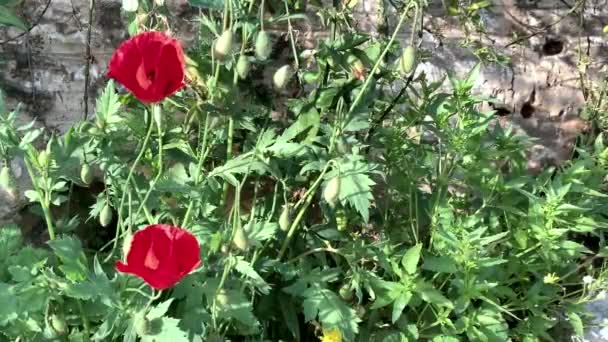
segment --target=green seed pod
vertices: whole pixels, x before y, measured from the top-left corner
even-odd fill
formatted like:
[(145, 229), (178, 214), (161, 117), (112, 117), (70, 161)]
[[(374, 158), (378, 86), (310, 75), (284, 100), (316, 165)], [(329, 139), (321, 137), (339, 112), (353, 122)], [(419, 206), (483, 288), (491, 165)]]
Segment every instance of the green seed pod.
[(324, 198), (327, 203), (333, 208), (336, 204), (339, 196), (340, 190), (340, 178), (337, 176), (331, 179), (327, 184), (324, 190), (323, 195)]
[(150, 322), (146, 317), (146, 313), (145, 311), (141, 311), (135, 315), (133, 325), (134, 323), (134, 329), (138, 336), (142, 337), (148, 335), (151, 331), (151, 327)]
[(410, 73), (414, 68), (416, 61), (416, 50), (412, 45), (408, 45), (403, 51), (403, 53), (399, 62), (399, 70), (401, 74), (405, 75)]
[(11, 171), (9, 166), (3, 166), (0, 170), (0, 187), (7, 189), (14, 187), (14, 180), (12, 176)]
[(113, 217), (113, 215), (111, 207), (107, 204), (105, 204), (105, 205), (101, 211), (99, 221), (100, 219), (100, 224), (104, 227), (108, 226), (111, 222)]
[(260, 31), (258, 34), (254, 45), (256, 58), (261, 61), (264, 61), (269, 58), (272, 52), (272, 47), (271, 40), (269, 34), (265, 31)]
[(214, 45), (215, 58), (220, 60), (224, 60), (230, 53), (232, 49), (233, 39), (233, 34), (231, 30), (225, 30), (216, 41)]
[(348, 218), (347, 220), (346, 214), (343, 208), (340, 208), (336, 209), (335, 214), (336, 223), (338, 231), (343, 231), (347, 228), (348, 222)]
[(238, 227), (235, 233), (233, 240), (234, 245), (239, 249), (243, 251), (245, 251), (248, 247), (249, 243), (245, 233), (242, 227)]
[(56, 334), (62, 336), (67, 334), (68, 332), (68, 328), (66, 323), (64, 319), (59, 316), (55, 314), (52, 314), (49, 319), (50, 325), (50, 327), (54, 330)]
[(289, 65), (285, 65), (281, 67), (274, 73), (273, 80), (274, 86), (278, 89), (284, 89), (288, 83), (292, 75), (292, 71), (290, 66)]
[(217, 303), (222, 306), (226, 306), (229, 302), (229, 298), (225, 289), (220, 289), (215, 298)]
[(246, 79), (249, 71), (250, 69), (250, 63), (248, 57), (244, 55), (240, 55), (238, 60), (237, 62), (236, 69), (237, 73), (241, 79)]
[(279, 226), (282, 231), (288, 231), (290, 227), (291, 219), (291, 214), (289, 204), (286, 204), (284, 207), (279, 219)]
[(83, 164), (81, 169), (80, 176), (84, 184), (88, 184), (87, 185), (91, 183), (93, 179), (93, 175), (91, 171), (90, 166), (87, 164)]
[(353, 299), (354, 295), (353, 291), (349, 288), (351, 287), (347, 285), (349, 284), (344, 284), (339, 290), (340, 297), (344, 300), (346, 301), (350, 301)]
[(131, 248), (131, 246), (133, 238), (133, 234), (129, 231), (125, 236), (123, 240), (122, 251), (123, 255), (123, 259), (126, 260), (126, 258)]

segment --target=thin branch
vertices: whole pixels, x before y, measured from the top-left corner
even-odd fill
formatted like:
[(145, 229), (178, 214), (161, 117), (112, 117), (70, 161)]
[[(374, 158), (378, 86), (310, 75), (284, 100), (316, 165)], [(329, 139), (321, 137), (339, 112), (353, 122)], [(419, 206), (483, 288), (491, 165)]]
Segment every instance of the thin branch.
[(89, 17), (89, 23), (87, 31), (86, 54), (85, 79), (85, 83), (83, 99), (84, 103), (84, 120), (87, 120), (88, 112), (88, 100), (90, 77), (90, 66), (92, 57), (91, 54), (91, 38), (93, 22), (93, 16), (94, 12), (95, 0), (90, 0)]

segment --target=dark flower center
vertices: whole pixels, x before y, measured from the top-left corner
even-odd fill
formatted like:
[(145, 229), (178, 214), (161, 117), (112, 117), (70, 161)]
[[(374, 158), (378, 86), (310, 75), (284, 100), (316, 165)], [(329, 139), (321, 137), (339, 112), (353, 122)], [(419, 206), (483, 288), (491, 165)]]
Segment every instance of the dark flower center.
[(155, 71), (153, 70), (146, 72), (146, 76), (150, 81), (154, 81), (155, 77)]

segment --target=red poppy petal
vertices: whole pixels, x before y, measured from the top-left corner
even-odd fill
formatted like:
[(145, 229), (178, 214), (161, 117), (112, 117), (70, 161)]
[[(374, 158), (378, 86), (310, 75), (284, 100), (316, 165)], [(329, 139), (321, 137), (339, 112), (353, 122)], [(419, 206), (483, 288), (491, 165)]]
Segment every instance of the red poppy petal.
[(162, 51), (165, 45), (170, 43), (175, 40), (165, 32), (152, 31), (145, 32), (136, 36), (136, 42), (142, 56), (146, 72), (155, 72), (159, 64), (162, 60), (160, 59)]
[(197, 239), (191, 234), (184, 231), (183, 233), (177, 236), (174, 245), (174, 259), (180, 274), (187, 274), (191, 272), (200, 265), (201, 261), (200, 258), (200, 248)]
[(138, 231), (133, 235), (133, 239), (128, 253), (126, 258), (127, 264), (132, 265), (143, 265), (149, 250), (152, 244), (152, 238), (153, 232), (147, 229), (143, 229)]
[(172, 272), (167, 272), (159, 269), (155, 271), (141, 267), (128, 267), (124, 273), (131, 274), (138, 277), (152, 287), (159, 290), (166, 289), (172, 287), (178, 283), (184, 277)]
[(108, 66), (109, 70), (108, 73), (108, 77), (115, 79), (122, 84), (133, 93), (141, 93), (142, 89), (135, 77), (135, 72), (143, 62), (142, 57), (134, 41), (132, 40), (127, 40), (120, 45), (113, 55)]
[(165, 46), (160, 57), (161, 64), (157, 67), (156, 77), (154, 85), (154, 92), (162, 96), (167, 97), (172, 95), (184, 86), (185, 71), (184, 73), (185, 64), (181, 47), (178, 42), (166, 45)]
[(123, 273), (129, 273), (130, 269), (128, 265), (123, 263), (122, 261), (117, 261), (115, 265), (115, 269), (120, 272)]

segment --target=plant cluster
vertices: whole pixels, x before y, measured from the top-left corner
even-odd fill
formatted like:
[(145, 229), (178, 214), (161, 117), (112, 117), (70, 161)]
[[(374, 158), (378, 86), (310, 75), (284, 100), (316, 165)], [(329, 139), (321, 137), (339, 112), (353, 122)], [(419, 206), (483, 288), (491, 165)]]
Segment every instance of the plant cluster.
[[(391, 37), (377, 39), (353, 30), (350, 4), (314, 8), (331, 35), (314, 50), (301, 50), (294, 35), (294, 23), (305, 18), (292, 4), (237, 1), (205, 4), (220, 10), (200, 15), (199, 39), (186, 53), (168, 32), (163, 2), (124, 1), (132, 37), (117, 49), (109, 65), (110, 80), (97, 101), (95, 119), (77, 123), (63, 135), (46, 136), (42, 129), (15, 124), (19, 109), (9, 112), (0, 104), (0, 155), (5, 164), (0, 173), (0, 188), (18, 195), (9, 161), (22, 157), (34, 187), (26, 192), (32, 214), (44, 217), (48, 242), (37, 246), (13, 224), (0, 228), (0, 341), (288, 341), (529, 341), (552, 340), (552, 331), (562, 324), (576, 334), (583, 334), (584, 304), (600, 294), (607, 281), (602, 267), (606, 256), (608, 150), (601, 135), (591, 144), (578, 146), (576, 159), (533, 177), (526, 172), (526, 140), (496, 121), (492, 112), (480, 112), (480, 103), (491, 100), (471, 93), (482, 67), (478, 64), (463, 80), (449, 73), (447, 81), (430, 82), (417, 67), (422, 57), (413, 38), (401, 46), (395, 38), (408, 20), (415, 28), (426, 3), (411, 1), (401, 5), (399, 20)], [(289, 60), (281, 62), (270, 26), (286, 23)], [(84, 193), (92, 205), (79, 211), (78, 193)], [(264, 70), (273, 71), (271, 79), (262, 79)]]

